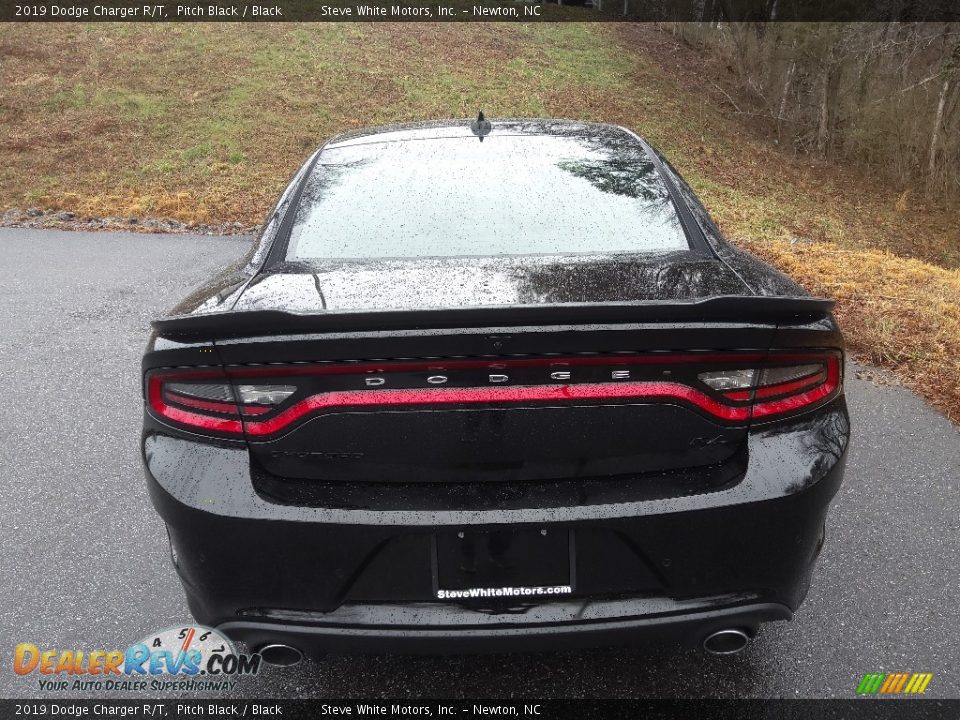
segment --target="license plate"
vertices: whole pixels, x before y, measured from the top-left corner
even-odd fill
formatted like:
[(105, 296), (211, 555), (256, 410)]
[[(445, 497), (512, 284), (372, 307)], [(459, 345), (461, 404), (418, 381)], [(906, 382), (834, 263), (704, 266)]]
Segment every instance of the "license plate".
[(557, 529), (529, 530), (499, 530), (440, 533), (435, 536), (434, 583), (437, 598), (447, 600), (490, 599), (512, 599), (542, 600), (573, 593), (573, 555), (570, 531)]

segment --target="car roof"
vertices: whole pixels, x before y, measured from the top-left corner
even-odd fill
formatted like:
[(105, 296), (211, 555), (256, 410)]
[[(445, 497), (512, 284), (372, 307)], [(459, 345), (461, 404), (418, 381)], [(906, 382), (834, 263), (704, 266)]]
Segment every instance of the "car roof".
[[(446, 138), (475, 138), (479, 136), (475, 129), (475, 120), (451, 119), (385, 125), (348, 131), (334, 136), (324, 145), (325, 149), (372, 143), (378, 143)], [(489, 121), (490, 127), (484, 136), (515, 136), (530, 135), (570, 137), (588, 137), (595, 141), (599, 140), (612, 143), (635, 143), (639, 141), (638, 137), (624, 128), (610, 124), (546, 118), (509, 118)]]

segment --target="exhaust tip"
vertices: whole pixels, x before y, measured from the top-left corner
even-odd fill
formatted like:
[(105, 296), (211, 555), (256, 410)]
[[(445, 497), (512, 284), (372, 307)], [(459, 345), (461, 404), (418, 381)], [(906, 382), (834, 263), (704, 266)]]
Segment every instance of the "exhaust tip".
[(258, 652), (264, 662), (271, 665), (288, 667), (298, 664), (303, 658), (303, 653), (295, 647), (283, 644), (269, 644), (260, 648)]
[(707, 636), (703, 641), (703, 649), (709, 653), (717, 655), (729, 655), (739, 653), (749, 644), (750, 636), (741, 629), (735, 628), (730, 628), (717, 631)]

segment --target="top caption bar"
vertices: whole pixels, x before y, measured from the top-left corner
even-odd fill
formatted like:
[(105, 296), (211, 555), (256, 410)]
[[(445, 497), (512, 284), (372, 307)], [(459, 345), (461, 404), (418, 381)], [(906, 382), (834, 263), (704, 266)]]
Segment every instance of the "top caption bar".
[(240, 22), (287, 21), (384, 22), (410, 21), (427, 22), (545, 22), (634, 21), (720, 22), (729, 21), (831, 22), (960, 21), (960, 5), (954, 0), (561, 0), (548, 3), (529, 0), (406, 0), (365, 2), (361, 0), (282, 0), (197, 2), (188, 0), (151, 4), (121, 0), (40, 0), (34, 1), (0, 0), (0, 22)]

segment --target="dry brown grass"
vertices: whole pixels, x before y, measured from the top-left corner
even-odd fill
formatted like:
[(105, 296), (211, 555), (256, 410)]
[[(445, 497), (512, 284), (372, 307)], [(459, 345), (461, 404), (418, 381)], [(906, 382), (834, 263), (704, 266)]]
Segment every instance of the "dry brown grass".
[(0, 34), (0, 207), (36, 205), (94, 216), (139, 215), (207, 222), (259, 222), (289, 174), (326, 136), (353, 127), (386, 122), (473, 115), (480, 108), (492, 116), (560, 116), (619, 123), (636, 129), (662, 148), (699, 191), (729, 237), (785, 269), (814, 292), (838, 298), (841, 319), (852, 348), (874, 362), (889, 367), (955, 419), (960, 417), (960, 220), (957, 213), (924, 204), (909, 188), (883, 187), (860, 175), (787, 155), (749, 131), (749, 118), (735, 111), (725, 93), (734, 94), (723, 71), (649, 26), (578, 24), (398, 24), (116, 25), (4, 25)]
[(604, 44), (602, 29), (557, 25), (555, 30), (498, 24), (284, 24), (243, 25), (5, 25), (0, 35), (0, 206), (34, 205), (92, 215), (153, 215), (189, 221), (259, 221), (291, 172), (326, 137), (349, 128), (385, 122), (471, 115), (485, 107), (500, 115), (542, 115), (550, 112), (542, 100), (566, 87), (610, 86), (629, 66)]
[(704, 198), (728, 237), (794, 277), (813, 293), (838, 300), (837, 312), (851, 351), (867, 361), (891, 370), (955, 421), (960, 421), (960, 217), (955, 211), (926, 204), (910, 190), (877, 185), (871, 178), (801, 157), (791, 157), (766, 144), (742, 126), (746, 120), (730, 106), (722, 91), (723, 73), (708, 66), (694, 52), (673, 42), (669, 36), (650, 32), (648, 28), (626, 28), (623, 32), (642, 45), (654, 69), (641, 70), (647, 83), (658, 71), (672, 83), (679, 98), (684, 89), (701, 97), (700, 107), (690, 103), (696, 117), (685, 123), (675, 116), (669, 129), (653, 128), (668, 135), (659, 144), (671, 148), (680, 168)]
[(598, 117), (636, 127), (666, 150), (703, 197), (729, 237), (789, 273), (814, 293), (837, 299), (839, 316), (851, 349), (869, 362), (892, 369), (907, 384), (925, 396), (955, 422), (960, 419), (960, 217), (955, 211), (926, 204), (911, 191), (876, 184), (874, 179), (801, 157), (791, 157), (753, 135), (723, 93), (723, 72), (705, 64), (700, 56), (647, 27), (617, 26), (622, 43), (643, 50), (629, 78), (634, 92), (616, 95), (604, 91), (584, 99)]
[(791, 275), (812, 292), (838, 300), (837, 314), (845, 333), (849, 348), (862, 358), (876, 365), (892, 369), (907, 384), (922, 393), (954, 421), (960, 421), (960, 270), (942, 268), (919, 260), (902, 258), (882, 250), (859, 250), (842, 247), (832, 243), (792, 244), (783, 241), (759, 242), (744, 242), (748, 248)]

